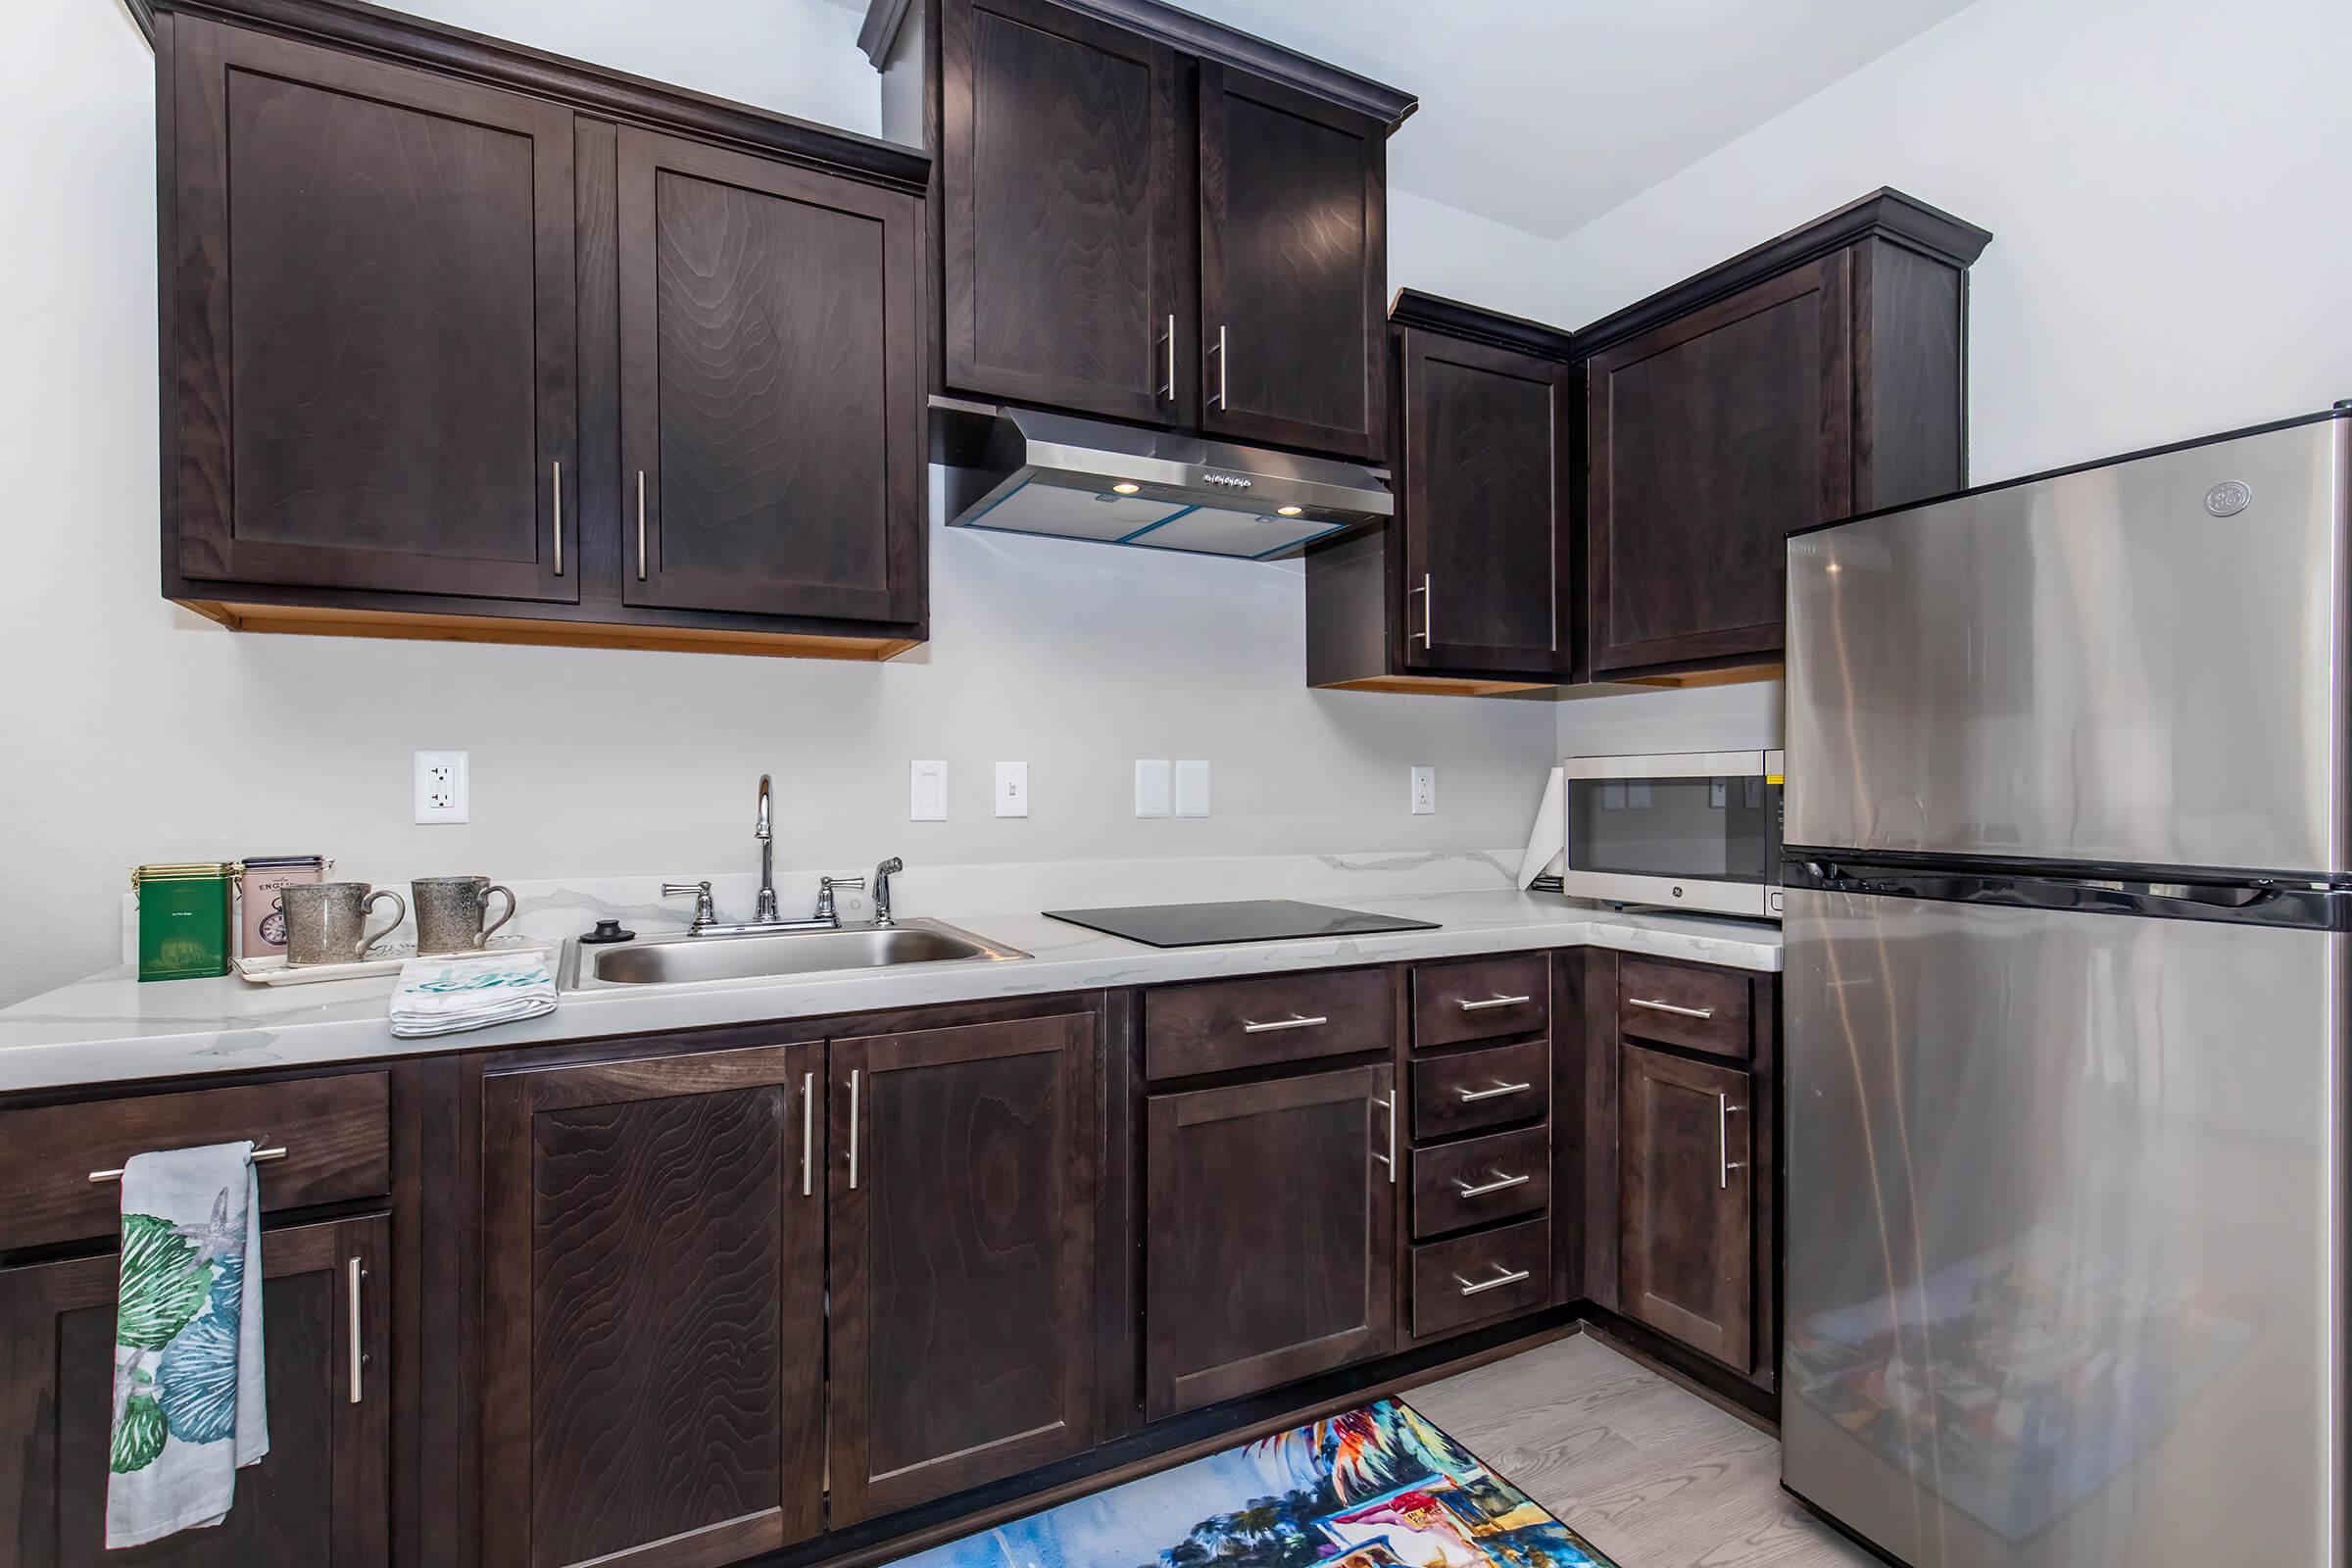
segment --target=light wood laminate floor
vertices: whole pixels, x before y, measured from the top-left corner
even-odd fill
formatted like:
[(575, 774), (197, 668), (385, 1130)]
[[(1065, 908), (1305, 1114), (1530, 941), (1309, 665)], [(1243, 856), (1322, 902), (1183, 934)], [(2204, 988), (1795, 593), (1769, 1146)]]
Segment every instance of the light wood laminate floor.
[(1877, 1567), (1875, 1561), (1803, 1512), (1779, 1487), (1779, 1450), (1770, 1437), (1583, 1333), (1405, 1393), (1408, 1402), (1625, 1568)]

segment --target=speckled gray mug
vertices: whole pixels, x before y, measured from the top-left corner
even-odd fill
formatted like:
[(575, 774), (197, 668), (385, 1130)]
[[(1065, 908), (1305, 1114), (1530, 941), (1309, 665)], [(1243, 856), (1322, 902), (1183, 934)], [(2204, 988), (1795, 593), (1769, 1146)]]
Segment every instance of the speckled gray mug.
[[(487, 945), (489, 937), (513, 918), (516, 903), (511, 890), (477, 874), (413, 879), (412, 886), (417, 933), (417, 953), (428, 956), (443, 956), (482, 951)], [(507, 909), (495, 922), (487, 921), (488, 896), (495, 893), (506, 897)]]
[[(291, 966), (359, 962), (368, 950), (390, 935), (406, 918), (407, 906), (399, 894), (391, 889), (372, 890), (368, 883), (348, 881), (286, 885), (278, 890), (276, 905), (285, 917), (286, 962)], [(389, 923), (369, 934), (366, 929), (366, 915), (378, 900), (390, 899), (396, 909)]]

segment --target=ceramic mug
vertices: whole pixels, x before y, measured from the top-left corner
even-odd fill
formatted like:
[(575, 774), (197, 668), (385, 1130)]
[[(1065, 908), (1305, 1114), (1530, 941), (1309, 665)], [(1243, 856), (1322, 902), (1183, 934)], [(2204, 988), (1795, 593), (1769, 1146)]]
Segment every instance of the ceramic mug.
[[(403, 923), (408, 906), (399, 894), (391, 889), (373, 890), (368, 883), (345, 881), (287, 885), (277, 890), (276, 906), (284, 917), (286, 960), (289, 966), (356, 962)], [(389, 899), (396, 909), (389, 923), (371, 933), (366, 930), (366, 916), (378, 901)]]
[[(490, 882), (486, 876), (462, 875), (414, 879), (412, 885), (417, 931), (417, 950), (420, 955), (443, 956), (482, 951), (491, 935), (511, 920), (515, 912), (515, 899), (510, 889)], [(495, 921), (487, 921), (488, 898), (492, 893), (505, 896), (507, 910)]]

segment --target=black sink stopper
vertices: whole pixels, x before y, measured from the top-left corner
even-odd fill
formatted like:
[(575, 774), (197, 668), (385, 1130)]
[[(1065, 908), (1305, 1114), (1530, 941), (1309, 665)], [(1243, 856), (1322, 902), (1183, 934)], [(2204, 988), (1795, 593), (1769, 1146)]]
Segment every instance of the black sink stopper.
[(616, 919), (599, 919), (590, 933), (583, 934), (578, 940), (583, 944), (590, 945), (618, 943), (634, 940), (636, 932), (622, 929)]

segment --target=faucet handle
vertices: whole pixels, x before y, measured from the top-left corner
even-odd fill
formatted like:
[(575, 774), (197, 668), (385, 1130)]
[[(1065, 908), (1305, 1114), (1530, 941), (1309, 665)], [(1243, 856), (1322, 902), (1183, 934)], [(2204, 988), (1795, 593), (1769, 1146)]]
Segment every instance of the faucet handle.
[(663, 897), (694, 897), (696, 901), (690, 931), (700, 931), (715, 924), (716, 920), (710, 880), (691, 883), (662, 883), (660, 888)]
[(837, 889), (862, 889), (867, 881), (863, 876), (839, 878), (827, 875), (820, 877), (819, 894), (811, 919), (829, 920), (839, 925), (839, 916), (835, 899)]

